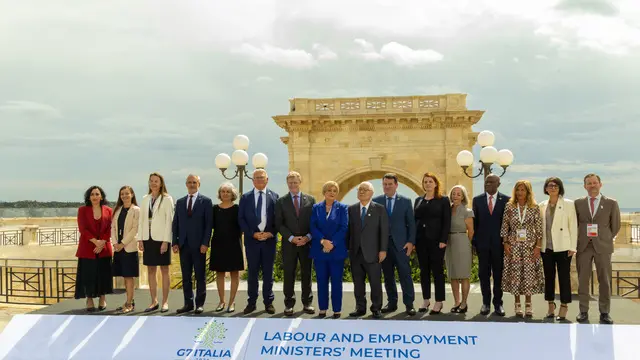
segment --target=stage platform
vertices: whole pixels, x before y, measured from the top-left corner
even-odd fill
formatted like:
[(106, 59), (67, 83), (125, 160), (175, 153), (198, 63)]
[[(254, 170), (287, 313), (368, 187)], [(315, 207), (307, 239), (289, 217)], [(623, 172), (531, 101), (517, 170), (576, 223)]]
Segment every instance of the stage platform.
[[(246, 291), (238, 291), (234, 313), (214, 312), (219, 300), (216, 290), (207, 290), (207, 297), (203, 313), (197, 315), (192, 312), (185, 314), (176, 314), (176, 310), (183, 306), (183, 299), (182, 290), (171, 290), (169, 297), (169, 311), (165, 313), (158, 311), (147, 313), (143, 312), (150, 302), (149, 291), (144, 289), (137, 289), (135, 293), (136, 309), (128, 314), (120, 315), (115, 314), (115, 309), (124, 303), (125, 297), (123, 290), (107, 296), (107, 310), (91, 313), (85, 311), (85, 300), (70, 299), (30, 312), (35, 314), (89, 315), (142, 316), (174, 316), (244, 318), (289, 318), (284, 315), (283, 295), (281, 291), (275, 292), (275, 314), (269, 314), (265, 311), (261, 296), (259, 297), (257, 310), (248, 315), (243, 315), (243, 310), (246, 305), (247, 296)], [(534, 316), (530, 318), (515, 317), (512, 296), (508, 294), (504, 294), (504, 305), (506, 316), (502, 317), (492, 314), (485, 316), (479, 314), (482, 303), (481, 294), (471, 293), (468, 300), (469, 310), (466, 314), (457, 314), (449, 312), (453, 304), (453, 296), (448, 292), (442, 314), (436, 315), (430, 315), (426, 313), (418, 313), (414, 316), (409, 316), (404, 313), (404, 307), (401, 303), (396, 313), (384, 314), (382, 319), (399, 320), (404, 320), (497, 322), (519, 322), (542, 323), (557, 322), (546, 318), (547, 304), (541, 294), (533, 297)], [(640, 325), (640, 302), (625, 298), (613, 297), (610, 315), (616, 324), (631, 324)], [(347, 315), (356, 308), (353, 292), (346, 291), (343, 296), (342, 319), (354, 319)], [(313, 305), (316, 309), (316, 315), (302, 313), (302, 304), (298, 302), (294, 310), (294, 317), (306, 319), (312, 319), (317, 318), (317, 296), (314, 291), (314, 300)], [(589, 315), (591, 324), (599, 324), (599, 317), (597, 298), (592, 297)], [(575, 295), (573, 301), (570, 305), (565, 323), (575, 322), (575, 318), (578, 313), (578, 302)], [(416, 293), (418, 300), (414, 304), (416, 311), (422, 301), (420, 293)], [(330, 317), (333, 312), (329, 308), (327, 321), (337, 321)], [(369, 310), (362, 320), (373, 319)], [(161, 291), (159, 291), (159, 299), (161, 302)], [(557, 299), (556, 303), (559, 308), (560, 303)], [(295, 295), (301, 296), (298, 290)], [(370, 306), (369, 298), (366, 306)], [(522, 307), (524, 312), (524, 297)], [(95, 299), (95, 306), (99, 305)]]

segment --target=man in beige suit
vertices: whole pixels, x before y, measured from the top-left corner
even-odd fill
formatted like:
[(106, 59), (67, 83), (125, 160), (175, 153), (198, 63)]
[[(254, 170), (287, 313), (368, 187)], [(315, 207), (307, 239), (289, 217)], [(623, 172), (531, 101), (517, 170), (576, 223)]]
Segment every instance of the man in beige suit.
[(606, 324), (614, 323), (609, 315), (611, 295), (610, 286), (610, 279), (612, 272), (611, 258), (614, 249), (613, 240), (620, 229), (621, 223), (619, 206), (616, 200), (600, 194), (602, 185), (600, 177), (595, 174), (589, 174), (584, 177), (584, 186), (589, 196), (575, 200), (575, 205), (578, 221), (578, 238), (576, 262), (579, 284), (579, 301), (580, 313), (576, 319), (580, 323), (588, 320), (589, 301), (590, 297), (589, 291), (592, 272), (592, 263), (595, 262), (597, 277), (599, 284), (599, 300), (600, 322)]

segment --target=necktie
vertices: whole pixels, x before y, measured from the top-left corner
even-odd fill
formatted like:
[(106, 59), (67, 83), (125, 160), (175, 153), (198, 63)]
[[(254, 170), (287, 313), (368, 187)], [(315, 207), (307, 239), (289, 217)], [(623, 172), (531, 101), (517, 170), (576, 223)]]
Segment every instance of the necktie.
[(192, 214), (192, 201), (193, 195), (189, 195), (189, 199), (187, 213), (188, 211), (188, 216), (191, 216)]
[(493, 204), (492, 200), (493, 196), (491, 195), (490, 194), (489, 201), (489, 211), (491, 215), (493, 211)]
[(595, 211), (594, 204), (595, 198), (593, 197), (591, 197), (590, 200), (590, 207), (592, 216), (594, 216), (594, 209)]
[(262, 201), (263, 201), (262, 197), (263, 191), (259, 191), (259, 195), (257, 204), (256, 209), (256, 218), (258, 219), (258, 223), (261, 223), (262, 221), (262, 217), (261, 219), (262, 213)]
[(298, 216), (299, 216), (300, 209), (299, 204), (298, 195), (294, 195), (294, 205), (297, 217)]
[(367, 209), (364, 207), (362, 207), (361, 218), (361, 224), (363, 227), (364, 223), (365, 217)]
[(389, 217), (391, 216), (392, 212), (391, 200), (392, 200), (389, 196), (387, 199), (387, 212)]

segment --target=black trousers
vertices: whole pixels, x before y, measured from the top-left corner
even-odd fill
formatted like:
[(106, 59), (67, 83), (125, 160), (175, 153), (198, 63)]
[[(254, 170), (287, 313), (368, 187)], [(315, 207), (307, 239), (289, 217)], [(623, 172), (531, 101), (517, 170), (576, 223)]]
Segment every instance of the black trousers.
[[(504, 249), (501, 247), (492, 247), (494, 248), (477, 249), (478, 261), (478, 273), (481, 286), (481, 291), (484, 305), (488, 306), (493, 303), (494, 307), (503, 306), (503, 300), (502, 281), (504, 266)], [(491, 277), (493, 277), (493, 302), (491, 300)]]
[(371, 300), (372, 304), (370, 308), (371, 312), (381, 310), (382, 306), (382, 268), (380, 262), (367, 263), (360, 249), (356, 255), (350, 257), (352, 273), (352, 277), (354, 285), (354, 293), (356, 301), (356, 309), (366, 311), (366, 289), (365, 278), (368, 278), (371, 290)]
[(435, 301), (440, 302), (445, 300), (445, 287), (444, 264), (445, 247), (444, 249), (439, 249), (439, 243), (433, 243), (429, 241), (422, 240), (416, 242), (416, 248), (420, 269), (420, 279), (422, 294), (424, 300), (431, 298), (431, 275), (433, 275), (435, 291)]
[(555, 297), (555, 289), (556, 273), (557, 271), (560, 294), (561, 303), (566, 304), (571, 303), (571, 292), (570, 267), (572, 256), (568, 256), (568, 251), (555, 252), (549, 249), (546, 249), (542, 256), (545, 279), (545, 301), (554, 301)]
[(301, 299), (303, 306), (311, 306), (313, 301), (312, 288), (312, 260), (309, 256), (310, 248), (310, 244), (303, 246), (297, 246), (288, 242), (287, 239), (283, 239), (282, 245), (283, 267), (283, 292), (285, 297), (284, 302), (286, 308), (293, 308), (296, 302), (295, 285), (298, 263), (300, 263), (301, 271), (301, 289), (302, 295)]
[(203, 306), (206, 298), (206, 254), (202, 254), (199, 248), (195, 249), (191, 248), (187, 245), (183, 245), (179, 250), (181, 270), (182, 274), (183, 285), (184, 305), (187, 306), (193, 306), (194, 302), (192, 275), (195, 271), (196, 285), (195, 307)]

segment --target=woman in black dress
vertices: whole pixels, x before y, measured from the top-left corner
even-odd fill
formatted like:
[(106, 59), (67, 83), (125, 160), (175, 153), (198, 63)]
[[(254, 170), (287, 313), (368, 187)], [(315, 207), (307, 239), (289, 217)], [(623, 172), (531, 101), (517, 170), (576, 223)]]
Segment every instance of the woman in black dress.
[(241, 231), (238, 220), (238, 214), (239, 206), (233, 203), (238, 197), (238, 193), (234, 186), (229, 183), (224, 183), (218, 190), (218, 198), (222, 203), (213, 206), (213, 234), (211, 242), (210, 271), (216, 271), (216, 282), (220, 301), (216, 309), (217, 312), (223, 311), (225, 307), (225, 273), (229, 271), (231, 279), (231, 287), (229, 305), (227, 308), (227, 313), (235, 312), (235, 305), (234, 303), (239, 284), (239, 271), (245, 270), (244, 263), (243, 249), (241, 239)]
[(124, 314), (134, 311), (135, 305), (133, 298), (134, 294), (134, 278), (139, 277), (139, 266), (137, 242), (135, 238), (138, 232), (140, 209), (137, 205), (137, 201), (133, 189), (129, 186), (124, 185), (119, 192), (119, 198), (115, 207), (111, 230), (111, 240), (114, 249), (113, 264), (113, 277), (120, 276), (124, 278), (126, 293), (126, 300), (125, 304), (117, 309), (117, 313)]
[(433, 274), (435, 289), (435, 298), (436, 302), (430, 314), (440, 314), (442, 309), (445, 296), (444, 256), (451, 225), (451, 211), (449, 198), (442, 195), (441, 183), (435, 174), (428, 172), (423, 175), (422, 183), (425, 195), (416, 199), (414, 209), (416, 224), (416, 247), (420, 268), (421, 285), (423, 297), (423, 303), (419, 310), (421, 312), (426, 312), (430, 306), (431, 290), (431, 275)]

